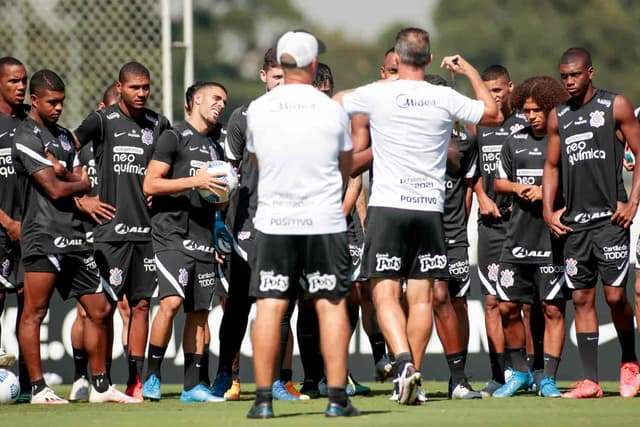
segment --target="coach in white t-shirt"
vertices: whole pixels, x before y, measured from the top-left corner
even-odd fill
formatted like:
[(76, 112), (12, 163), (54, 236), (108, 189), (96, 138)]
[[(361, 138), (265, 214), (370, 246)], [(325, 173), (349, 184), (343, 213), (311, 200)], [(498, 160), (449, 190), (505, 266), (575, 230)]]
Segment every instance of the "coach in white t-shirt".
[(255, 260), (250, 292), (257, 300), (257, 314), (252, 333), (256, 387), (256, 400), (247, 416), (251, 418), (269, 418), (273, 416), (271, 389), (280, 338), (280, 323), (290, 301), (304, 291), (306, 297), (314, 299), (320, 323), (321, 347), (325, 362), (329, 397), (326, 416), (354, 416), (360, 414), (348, 401), (345, 389), (349, 328), (345, 298), (350, 292), (350, 259), (347, 246), (346, 223), (341, 204), (342, 189), (351, 168), (352, 152), (348, 118), (342, 107), (311, 85), (317, 66), (317, 55), (325, 46), (307, 31), (289, 31), (281, 37), (277, 46), (277, 57), (284, 71), (284, 83), (251, 103), (247, 111), (247, 148), (259, 168), (258, 205), (255, 220)]
[[(398, 363), (396, 373), (399, 378), (399, 403), (414, 404), (421, 381), (420, 367), (432, 327), (432, 287), (434, 278), (448, 278), (447, 261), (442, 222), (444, 203), (447, 150), (452, 128), (455, 122), (489, 125), (498, 125), (502, 120), (502, 115), (475, 68), (458, 55), (443, 58), (442, 66), (469, 79), (478, 100), (472, 100), (447, 87), (433, 85), (424, 81), (425, 68), (431, 61), (429, 33), (419, 28), (406, 28), (396, 35), (395, 51), (398, 61), (398, 80), (370, 84), (338, 96), (349, 115), (361, 113), (369, 116), (375, 180), (371, 192), (369, 205), (363, 264), (373, 287), (373, 297), (379, 324)], [(410, 311), (406, 317), (400, 303), (403, 278), (407, 281), (406, 296)]]

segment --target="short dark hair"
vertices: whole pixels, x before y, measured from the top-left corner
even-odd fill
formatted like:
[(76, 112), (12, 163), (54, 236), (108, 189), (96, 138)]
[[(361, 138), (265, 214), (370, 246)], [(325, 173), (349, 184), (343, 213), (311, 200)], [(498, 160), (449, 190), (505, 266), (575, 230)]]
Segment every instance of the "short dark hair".
[(401, 63), (418, 67), (425, 66), (429, 63), (431, 55), (430, 52), (430, 40), (428, 32), (418, 28), (410, 27), (399, 31), (396, 36), (394, 50), (399, 56)]
[(150, 78), (150, 73), (148, 69), (142, 64), (134, 61), (135, 62), (129, 62), (123, 65), (119, 72), (118, 79), (122, 84), (126, 80), (128, 76), (142, 76)]
[(327, 64), (323, 63), (318, 63), (317, 66), (316, 73), (314, 77), (313, 84), (314, 87), (318, 87), (320, 85), (325, 82), (329, 82), (332, 88), (334, 85), (334, 81), (331, 69)]
[(518, 110), (522, 109), (526, 100), (530, 98), (544, 111), (549, 112), (555, 107), (569, 100), (570, 96), (560, 81), (550, 76), (536, 76), (527, 79), (515, 87), (511, 96), (511, 104), (514, 109)]
[(268, 48), (264, 55), (262, 70), (266, 72), (272, 68), (276, 68), (280, 67), (277, 60), (276, 53), (275, 49), (271, 48)]
[(395, 52), (395, 47), (389, 47), (391, 48), (387, 49), (384, 55), (385, 59), (388, 54)]
[(483, 81), (491, 81), (496, 80), (501, 77), (505, 77), (507, 81), (511, 81), (511, 79), (508, 70), (503, 66), (498, 64), (494, 64), (484, 69), (485, 70), (481, 73), (481, 77)]
[(435, 74), (426, 74), (424, 77), (425, 81), (431, 84), (441, 86), (448, 86), (448, 81), (439, 75)]
[(560, 64), (567, 64), (573, 62), (581, 62), (587, 68), (592, 67), (592, 62), (591, 55), (588, 50), (582, 47), (573, 47), (566, 50), (562, 55), (560, 59)]
[(43, 90), (63, 92), (65, 91), (65, 85), (60, 76), (53, 71), (46, 69), (42, 69), (33, 74), (30, 81), (29, 89), (31, 94), (36, 94)]
[(4, 67), (7, 66), (20, 66), (24, 67), (24, 64), (20, 61), (14, 57), (9, 56), (5, 56), (5, 57), (0, 58), (0, 72), (2, 72)]
[(109, 105), (116, 101), (119, 97), (119, 94), (116, 87), (116, 83), (114, 82), (106, 88), (105, 92), (104, 92), (102, 101), (105, 105)]
[(197, 81), (188, 87), (185, 93), (185, 104), (187, 113), (191, 112), (193, 105), (193, 100), (196, 93), (200, 90), (207, 87), (219, 87), (228, 95), (227, 89), (220, 83), (213, 81)]

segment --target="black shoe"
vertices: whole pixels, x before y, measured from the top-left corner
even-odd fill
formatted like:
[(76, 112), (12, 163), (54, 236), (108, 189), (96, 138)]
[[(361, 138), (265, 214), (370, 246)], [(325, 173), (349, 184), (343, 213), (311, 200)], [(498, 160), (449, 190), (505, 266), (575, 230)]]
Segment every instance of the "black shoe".
[(262, 419), (273, 418), (274, 416), (272, 405), (270, 402), (265, 402), (258, 404), (254, 403), (247, 414), (247, 418), (258, 419)]
[(303, 382), (301, 389), (298, 391), (302, 394), (309, 396), (310, 399), (316, 399), (320, 397), (320, 393), (318, 387), (318, 383), (312, 380), (308, 380)]
[(350, 401), (348, 401), (346, 406), (342, 406), (337, 403), (331, 402), (329, 403), (325, 412), (325, 417), (353, 417), (361, 415), (360, 411), (352, 405)]

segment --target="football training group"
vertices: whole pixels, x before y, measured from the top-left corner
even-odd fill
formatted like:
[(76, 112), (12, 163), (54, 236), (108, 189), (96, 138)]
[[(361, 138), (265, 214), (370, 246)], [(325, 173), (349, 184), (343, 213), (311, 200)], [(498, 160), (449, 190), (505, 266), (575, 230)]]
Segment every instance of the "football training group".
[[(226, 126), (219, 122), (230, 95), (220, 81), (196, 81), (185, 93), (186, 120), (175, 123), (147, 107), (152, 77), (143, 63), (124, 63), (98, 106), (72, 131), (57, 125), (65, 99), (65, 83), (55, 71), (46, 68), (30, 73), (16, 56), (0, 57), (0, 312), (8, 295), (17, 295), (19, 357), (0, 350), (1, 378), (20, 378), (11, 400), (34, 404), (65, 404), (70, 401), (137, 403), (162, 400), (162, 364), (178, 310), (183, 310), (184, 385), (181, 402), (217, 402), (240, 399), (239, 352), (254, 302), (257, 311), (251, 332), (256, 393), (247, 418), (274, 418), (273, 400), (304, 400), (328, 396), (327, 417), (359, 416), (349, 397), (370, 392), (348, 370), (348, 343), (360, 317), (374, 354), (371, 367), (379, 381), (390, 380), (390, 398), (405, 406), (428, 401), (422, 384), (423, 358), (434, 324), (450, 371), (448, 394), (451, 399), (507, 398), (525, 389), (545, 398), (599, 398), (597, 287), (601, 286), (619, 338), (621, 398), (637, 395), (639, 375), (635, 344), (634, 311), (625, 290), (630, 264), (630, 227), (640, 200), (640, 174), (634, 165), (640, 150), (640, 125), (628, 97), (595, 87), (591, 54), (581, 46), (566, 49), (549, 75), (533, 76), (514, 86), (504, 65), (489, 65), (481, 72), (455, 52), (433, 65), (428, 31), (405, 27), (381, 53), (380, 80), (334, 94), (331, 68), (317, 59), (327, 46), (307, 30), (288, 31), (265, 53), (260, 75), (266, 93), (233, 111)], [(77, 315), (71, 333), (75, 374), (70, 396), (60, 397), (44, 380), (40, 350), (40, 329), (55, 288), (64, 297), (77, 299)], [(467, 302), (470, 286), (467, 228), (473, 193), (478, 203), (478, 277), (484, 299), (491, 379), (480, 391), (470, 387), (465, 371), (469, 333)], [(565, 340), (565, 307), (572, 301), (583, 381), (565, 393), (555, 383)], [(111, 383), (111, 356), (114, 339), (122, 339), (128, 362), (126, 390), (120, 391)], [(293, 383), (291, 312), (298, 307), (296, 334), (303, 368), (301, 388)], [(468, 80), (474, 97), (458, 93), (447, 79), (426, 72), (428, 66)], [(209, 342), (219, 333), (220, 353), (216, 376), (209, 378)], [(225, 309), (219, 330), (210, 330), (207, 318), (215, 300)], [(124, 322), (123, 337), (114, 337), (113, 317), (117, 309)], [(160, 298), (158, 314), (150, 321), (151, 297)], [(625, 191), (623, 174), (632, 175), (630, 194)], [(369, 171), (370, 191), (365, 191), (361, 174)]]

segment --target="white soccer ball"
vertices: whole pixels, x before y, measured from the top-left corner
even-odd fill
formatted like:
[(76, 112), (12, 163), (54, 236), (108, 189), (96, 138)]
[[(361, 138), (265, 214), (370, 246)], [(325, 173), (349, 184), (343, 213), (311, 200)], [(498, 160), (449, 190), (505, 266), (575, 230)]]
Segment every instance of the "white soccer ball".
[(15, 402), (18, 398), (20, 394), (20, 387), (18, 379), (14, 373), (8, 370), (4, 369), (0, 369), (0, 404), (10, 404)]
[(231, 164), (227, 162), (216, 160), (209, 162), (208, 173), (215, 174), (224, 173), (224, 176), (220, 178), (227, 182), (227, 186), (226, 191), (221, 190), (218, 192), (212, 192), (206, 189), (198, 189), (201, 196), (207, 201), (211, 203), (223, 203), (229, 200), (229, 199), (238, 187), (238, 176)]

